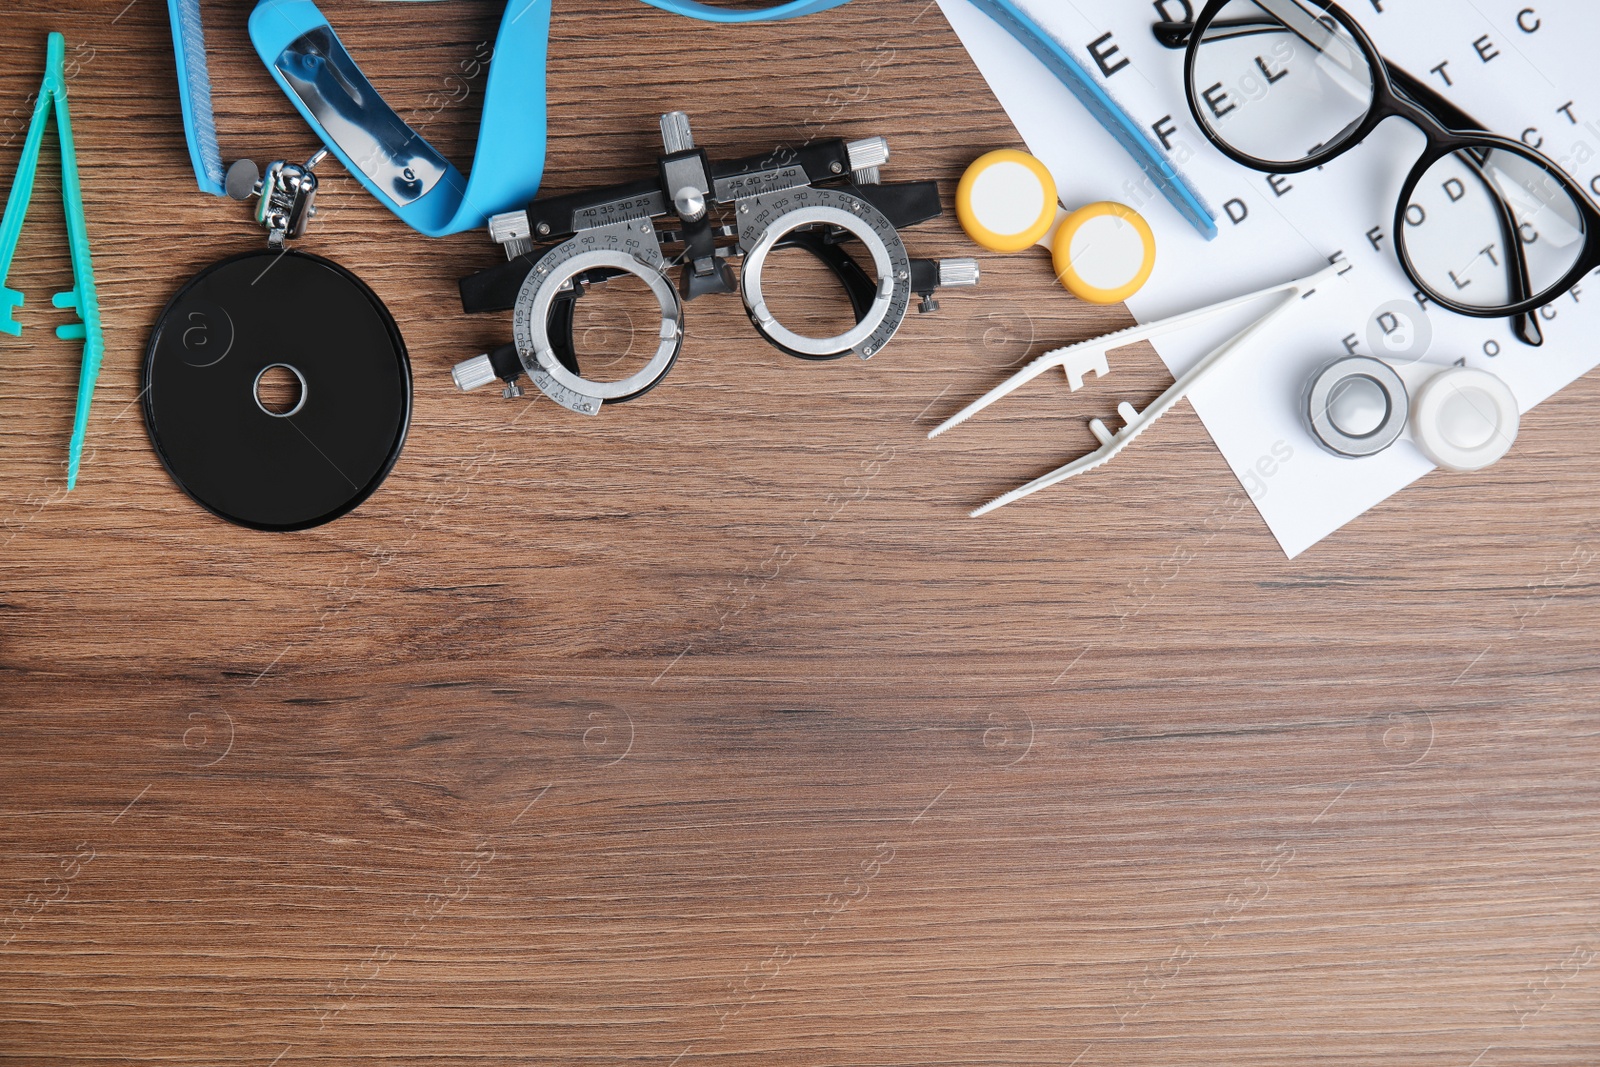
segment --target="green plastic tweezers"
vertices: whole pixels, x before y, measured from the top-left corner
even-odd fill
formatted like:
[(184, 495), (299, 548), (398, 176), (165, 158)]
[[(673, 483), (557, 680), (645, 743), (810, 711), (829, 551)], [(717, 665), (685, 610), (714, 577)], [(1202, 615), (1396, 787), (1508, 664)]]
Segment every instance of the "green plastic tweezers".
[(60, 33), (51, 33), (48, 38), (46, 70), (37, 96), (26, 141), (0, 224), (0, 331), (20, 337), (22, 326), (13, 316), (13, 309), (24, 304), (23, 293), (5, 286), (31, 197), (40, 150), (52, 108), (56, 119), (61, 161), (61, 183), (75, 288), (54, 295), (54, 307), (74, 309), (80, 321), (56, 327), (58, 339), (84, 341), (74, 425), (69, 448), (67, 489), (75, 487), (93, 393), (103, 358), (104, 344), (70, 119), (64, 61), (65, 41)]

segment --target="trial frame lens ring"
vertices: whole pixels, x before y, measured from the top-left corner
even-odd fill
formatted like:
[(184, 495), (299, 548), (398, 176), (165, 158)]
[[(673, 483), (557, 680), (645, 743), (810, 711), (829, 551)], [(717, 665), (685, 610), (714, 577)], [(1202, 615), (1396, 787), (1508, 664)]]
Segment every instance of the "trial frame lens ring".
[[(765, 231), (746, 255), (741, 273), (741, 291), (748, 312), (759, 331), (785, 349), (798, 353), (805, 358), (828, 358), (851, 352), (872, 336), (885, 321), (892, 307), (895, 288), (894, 268), (888, 247), (866, 221), (842, 209), (820, 204), (794, 209), (778, 217)], [(762, 290), (762, 276), (768, 256), (781, 239), (800, 228), (815, 225), (834, 226), (855, 236), (867, 249), (878, 277), (877, 291), (867, 312), (852, 328), (834, 337), (817, 338), (801, 335), (782, 325), (767, 307)]]
[[(601, 400), (623, 401), (651, 387), (671, 368), (683, 340), (683, 307), (675, 289), (656, 268), (622, 251), (600, 249), (573, 255), (543, 279), (531, 275), (524, 287), (535, 286), (527, 317), (532, 335), (526, 353), (519, 343), (519, 357), (528, 372), (540, 371), (573, 392)], [(548, 333), (551, 306), (563, 283), (596, 268), (612, 268), (641, 278), (657, 300), (661, 313), (657, 349), (642, 370), (615, 382), (595, 382), (572, 373), (559, 363)]]

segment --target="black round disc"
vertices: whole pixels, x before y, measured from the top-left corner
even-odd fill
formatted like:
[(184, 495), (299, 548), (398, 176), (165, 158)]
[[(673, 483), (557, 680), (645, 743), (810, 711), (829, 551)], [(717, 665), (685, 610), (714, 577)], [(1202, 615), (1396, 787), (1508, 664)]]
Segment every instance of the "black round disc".
[[(299, 252), (258, 250), (218, 262), (194, 277), (175, 295), (159, 317), (145, 354), (143, 403), (147, 430), (158, 455), (177, 484), (197, 502), (227, 521), (258, 529), (292, 531), (322, 524), (349, 512), (377, 489), (398, 459), (409, 426), (411, 387), (409, 362), (400, 332), (384, 305), (355, 275), (327, 259)], [(301, 404), (289, 414), (273, 415), (257, 401), (256, 382), (264, 370), (274, 365), (288, 366), (304, 385)]]

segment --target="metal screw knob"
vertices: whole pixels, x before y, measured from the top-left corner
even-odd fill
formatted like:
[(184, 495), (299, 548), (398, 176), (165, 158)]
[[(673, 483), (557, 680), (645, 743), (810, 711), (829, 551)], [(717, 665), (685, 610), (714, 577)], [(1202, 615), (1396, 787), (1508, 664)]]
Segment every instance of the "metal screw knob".
[(675, 193), (674, 200), (674, 207), (680, 218), (687, 222), (696, 221), (704, 216), (706, 212), (706, 205), (704, 196), (701, 191), (691, 186), (686, 186)]
[(849, 142), (845, 147), (852, 172), (867, 170), (880, 167), (890, 159), (890, 149), (887, 140), (880, 135), (860, 140)]
[(694, 148), (694, 142), (687, 114), (681, 111), (674, 111), (661, 115), (660, 128), (664, 147), (667, 154), (673, 154)]
[(458, 389), (464, 392), (471, 391), (499, 380), (488, 354), (481, 354), (456, 364), (452, 369), (452, 377)]
[(956, 287), (972, 287), (979, 284), (981, 273), (978, 260), (968, 257), (941, 259), (938, 263), (939, 286), (947, 288)]
[[(516, 210), (491, 216), (488, 221), (487, 228), (491, 239), (502, 246), (509, 259), (532, 250), (531, 230), (526, 210)], [(540, 226), (546, 229), (545, 223)]]

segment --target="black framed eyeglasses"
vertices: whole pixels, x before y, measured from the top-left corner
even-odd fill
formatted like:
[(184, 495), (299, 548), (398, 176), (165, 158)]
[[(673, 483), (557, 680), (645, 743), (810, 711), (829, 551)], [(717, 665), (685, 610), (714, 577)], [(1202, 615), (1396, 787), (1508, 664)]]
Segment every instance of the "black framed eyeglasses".
[(1268, 173), (1296, 173), (1318, 167), (1358, 145), (1381, 121), (1398, 115), (1422, 130), (1427, 144), (1401, 187), (1393, 223), (1396, 252), (1404, 272), (1423, 294), (1444, 309), (1475, 317), (1516, 316), (1513, 332), (1528, 345), (1542, 343), (1536, 310), (1571, 289), (1586, 273), (1600, 266), (1600, 214), (1575, 181), (1541, 153), (1517, 141), (1494, 134), (1416, 78), (1385, 60), (1359, 25), (1338, 6), (1318, 0), (1209, 0), (1193, 22), (1157, 22), (1154, 35), (1167, 48), (1185, 47), (1185, 86), (1190, 110), (1202, 132), (1228, 159)]

